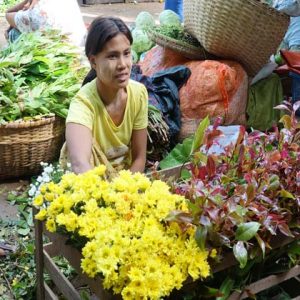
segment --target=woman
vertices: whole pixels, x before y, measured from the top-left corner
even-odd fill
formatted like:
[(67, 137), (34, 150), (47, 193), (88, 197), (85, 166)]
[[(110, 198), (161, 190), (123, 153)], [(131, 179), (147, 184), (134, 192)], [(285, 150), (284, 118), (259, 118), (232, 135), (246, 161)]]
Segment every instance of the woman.
[(9, 27), (6, 33), (6, 37), (12, 42), (17, 39), (21, 33), (26, 33), (38, 30), (53, 29), (58, 29), (64, 34), (68, 34), (70, 41), (77, 46), (83, 46), (86, 34), (86, 30), (78, 4), (76, 0), (25, 0), (6, 11), (6, 19), (9, 24)]
[(131, 32), (121, 19), (110, 17), (101, 17), (94, 20), (90, 27), (86, 42), (85, 51), (96, 78), (83, 86), (71, 103), (67, 119), (66, 132), (66, 141), (68, 156), (74, 173), (84, 173), (99, 163), (107, 160), (116, 169), (128, 168), (133, 172), (144, 172), (146, 157), (148, 110), (148, 97), (146, 89), (143, 85), (130, 79), (132, 64), (131, 48), (132, 40)]

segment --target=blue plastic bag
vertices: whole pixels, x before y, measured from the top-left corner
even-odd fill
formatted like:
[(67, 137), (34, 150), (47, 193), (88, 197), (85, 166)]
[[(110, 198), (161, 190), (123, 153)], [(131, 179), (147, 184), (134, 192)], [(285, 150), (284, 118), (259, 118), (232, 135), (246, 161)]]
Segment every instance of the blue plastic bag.
[(165, 10), (168, 9), (173, 11), (180, 16), (181, 23), (183, 20), (183, 0), (166, 0), (165, 3)]
[(272, 7), (279, 11), (287, 14), (291, 16), (300, 16), (300, 0), (273, 0), (273, 2)]

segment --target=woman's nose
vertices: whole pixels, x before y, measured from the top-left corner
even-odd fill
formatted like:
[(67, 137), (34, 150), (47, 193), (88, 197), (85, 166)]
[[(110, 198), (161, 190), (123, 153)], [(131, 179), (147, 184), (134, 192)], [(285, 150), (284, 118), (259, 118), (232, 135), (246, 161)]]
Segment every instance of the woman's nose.
[(122, 55), (121, 55), (119, 59), (119, 64), (117, 65), (121, 68), (127, 67), (126, 66), (126, 57)]

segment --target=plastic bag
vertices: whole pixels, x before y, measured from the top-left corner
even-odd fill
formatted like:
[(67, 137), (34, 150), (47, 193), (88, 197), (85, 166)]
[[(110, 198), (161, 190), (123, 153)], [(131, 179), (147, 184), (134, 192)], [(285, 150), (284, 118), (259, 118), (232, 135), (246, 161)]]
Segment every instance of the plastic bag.
[(272, 6), (274, 8), (279, 11), (291, 16), (300, 16), (300, 0), (274, 0)]

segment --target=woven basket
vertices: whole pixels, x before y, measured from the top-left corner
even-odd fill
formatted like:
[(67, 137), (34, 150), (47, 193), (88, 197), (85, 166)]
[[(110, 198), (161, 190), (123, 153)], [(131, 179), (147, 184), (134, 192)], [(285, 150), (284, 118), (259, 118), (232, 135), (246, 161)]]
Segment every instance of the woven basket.
[(169, 48), (175, 51), (180, 53), (185, 57), (194, 60), (201, 60), (210, 59), (214, 57), (214, 56), (210, 54), (202, 47), (197, 47), (181, 41), (172, 38), (154, 31), (148, 31), (149, 38), (154, 42), (159, 45), (163, 47)]
[(243, 64), (250, 76), (254, 76), (268, 60), (270, 55), (274, 53), (282, 40), (289, 24), (289, 17), (286, 15), (257, 0), (184, 0), (184, 21), (185, 30), (197, 38), (203, 47), (209, 52), (218, 56), (235, 60)]
[(19, 177), (35, 175), (41, 171), (41, 162), (49, 162), (58, 158), (60, 150), (64, 140), (65, 123), (63, 119), (54, 116), (50, 116), (38, 120), (11, 122), (5, 125), (0, 125), (0, 180)]

